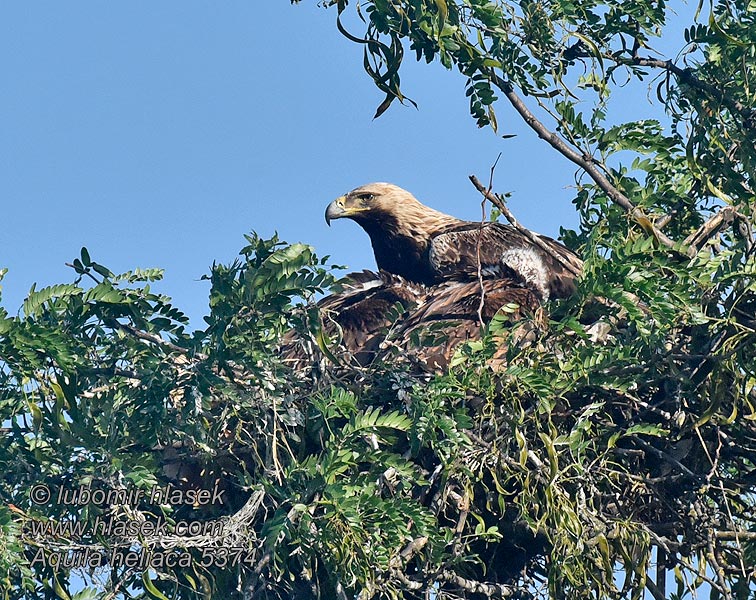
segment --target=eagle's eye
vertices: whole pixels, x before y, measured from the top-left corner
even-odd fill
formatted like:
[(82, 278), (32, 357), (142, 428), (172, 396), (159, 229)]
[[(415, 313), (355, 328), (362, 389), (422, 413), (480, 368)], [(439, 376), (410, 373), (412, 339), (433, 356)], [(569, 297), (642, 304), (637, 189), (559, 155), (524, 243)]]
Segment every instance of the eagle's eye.
[(364, 193), (359, 195), (360, 199), (367, 202), (372, 201), (375, 197), (375, 195), (371, 193)]

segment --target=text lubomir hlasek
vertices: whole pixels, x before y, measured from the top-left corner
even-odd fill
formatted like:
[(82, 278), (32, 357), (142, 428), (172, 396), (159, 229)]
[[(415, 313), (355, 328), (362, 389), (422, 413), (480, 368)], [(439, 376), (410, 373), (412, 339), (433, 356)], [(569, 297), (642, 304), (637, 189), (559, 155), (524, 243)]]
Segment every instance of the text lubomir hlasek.
[(108, 490), (94, 489), (90, 487), (68, 488), (61, 486), (58, 490), (56, 501), (59, 505), (78, 506), (92, 504), (102, 507), (114, 505), (126, 505), (134, 507), (143, 502), (156, 505), (188, 505), (193, 506), (220, 505), (224, 504), (224, 495), (227, 490), (219, 490), (217, 481), (212, 489), (194, 489), (184, 490), (174, 487), (170, 484), (163, 486), (157, 484), (148, 490), (137, 488), (120, 488)]

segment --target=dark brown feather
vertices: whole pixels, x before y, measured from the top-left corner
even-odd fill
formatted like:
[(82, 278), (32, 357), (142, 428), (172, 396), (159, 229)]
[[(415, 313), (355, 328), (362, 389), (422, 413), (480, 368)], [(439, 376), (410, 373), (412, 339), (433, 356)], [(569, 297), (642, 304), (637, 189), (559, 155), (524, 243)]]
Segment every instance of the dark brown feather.
[[(363, 271), (349, 274), (344, 278), (338, 291), (322, 299), (317, 305), (320, 321), (315, 328), (323, 333), (323, 342), (329, 344), (344, 362), (365, 366), (373, 362), (396, 315), (408, 311), (422, 302), (426, 292), (424, 286), (413, 284), (399, 277), (386, 273), (377, 274), (371, 271)], [(280, 350), (282, 357), (293, 368), (299, 370), (306, 368), (321, 354), (311, 339), (291, 330), (281, 341)]]
[[(536, 313), (540, 304), (540, 297), (533, 290), (523, 287), (515, 280), (504, 277), (496, 280), (484, 280), (482, 287), (478, 281), (450, 281), (426, 288), (427, 294), (419, 306), (407, 314), (392, 336), (394, 348), (398, 347), (401, 355), (412, 356), (415, 364), (423, 366), (426, 371), (444, 370), (448, 367), (457, 349), (461, 343), (480, 339), (483, 328), (480, 321), (480, 316), (486, 324), (498, 313), (505, 315), (510, 323), (517, 323), (526, 315)], [(507, 312), (499, 312), (507, 306)], [(432, 342), (426, 343), (429, 338)]]

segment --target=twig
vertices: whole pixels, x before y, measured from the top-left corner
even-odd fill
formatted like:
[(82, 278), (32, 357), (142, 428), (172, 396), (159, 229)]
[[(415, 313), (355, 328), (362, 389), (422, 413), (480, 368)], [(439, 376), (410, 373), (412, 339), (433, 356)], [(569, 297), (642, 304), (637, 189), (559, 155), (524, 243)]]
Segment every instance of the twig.
[(476, 242), (477, 274), (480, 290), (480, 300), (477, 313), (480, 326), (484, 326), (483, 312), (485, 304), (485, 290), (482, 269), (481, 246), (482, 231), (486, 220), (486, 206), (485, 204), (486, 196), (491, 194), (493, 183), (493, 178), (495, 169), (502, 154), (500, 152), (490, 170), (489, 185), (487, 190), (481, 203), (481, 219)]
[(281, 473), (282, 473), (283, 469), (280, 463), (278, 455), (278, 418), (277, 409), (276, 396), (274, 393), (271, 397), (272, 406), (271, 409), (273, 425), (271, 450), (275, 476), (278, 481), (279, 485), (281, 485), (283, 481)]
[(521, 225), (507, 207), (496, 194), (493, 193), (480, 182), (475, 175), (470, 175), (469, 179), (479, 192), (497, 208), (505, 217), (513, 227), (525, 236), (547, 254), (554, 257), (562, 266), (575, 276), (579, 276), (581, 273), (580, 269), (566, 260), (547, 245), (538, 235)]
[[(66, 262), (64, 265), (73, 269), (81, 276), (85, 275), (92, 279), (98, 285), (102, 282), (95, 277), (94, 277), (88, 269), (84, 271), (79, 271), (77, 267), (74, 264)], [(82, 279), (80, 276), (78, 280)]]
[(126, 583), (132, 575), (134, 571), (133, 569), (129, 569), (118, 582), (109, 594), (102, 599), (105, 600), (112, 600), (118, 596), (120, 590)]

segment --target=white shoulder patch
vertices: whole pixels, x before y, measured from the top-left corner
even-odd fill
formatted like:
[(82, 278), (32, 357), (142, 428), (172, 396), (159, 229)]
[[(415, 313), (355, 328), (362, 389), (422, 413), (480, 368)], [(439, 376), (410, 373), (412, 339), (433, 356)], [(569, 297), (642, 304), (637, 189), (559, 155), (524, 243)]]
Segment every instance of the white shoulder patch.
[(508, 248), (502, 252), (501, 259), (502, 263), (522, 276), (527, 283), (534, 286), (540, 293), (546, 302), (549, 298), (549, 275), (548, 270), (543, 260), (538, 251), (533, 248), (527, 247)]

